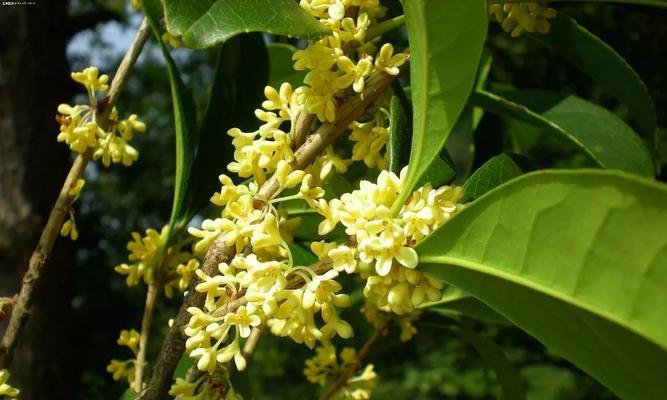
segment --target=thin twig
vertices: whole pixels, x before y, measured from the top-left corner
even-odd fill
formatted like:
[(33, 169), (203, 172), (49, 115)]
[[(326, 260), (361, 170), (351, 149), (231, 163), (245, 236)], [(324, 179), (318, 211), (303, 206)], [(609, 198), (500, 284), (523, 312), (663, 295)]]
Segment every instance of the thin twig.
[(346, 370), (342, 372), (338, 379), (334, 381), (330, 387), (320, 399), (321, 400), (329, 400), (342, 388), (348, 384), (348, 380), (356, 373), (363, 364), (373, 346), (374, 346), (381, 337), (385, 335), (388, 327), (388, 323), (380, 327), (375, 329), (373, 333), (362, 347), (357, 354), (357, 359), (355, 363), (350, 365)]
[(260, 341), (261, 337), (263, 333), (263, 327), (260, 326), (253, 328), (244, 345), (242, 352), (244, 357), (246, 361), (246, 367), (250, 365), (252, 361), (254, 353)]
[[(16, 305), (12, 313), (7, 329), (0, 345), (0, 369), (8, 367), (11, 363), (15, 347), (29, 316), (30, 309), (36, 288), (52, 251), (54, 244), (65, 218), (72, 206), (73, 198), (69, 192), (83, 175), (85, 169), (92, 156), (92, 149), (76, 157), (76, 158), (68, 174), (45, 226), (41, 234), (39, 242), (30, 259), (28, 269), (23, 277), (22, 286), (18, 296)], [(116, 103), (121, 90), (129, 78), (129, 74), (150, 34), (144, 21), (133, 42), (122, 61), (114, 77), (109, 93), (104, 102), (105, 110), (98, 115), (96, 119), (99, 124), (104, 130), (109, 123), (108, 118), (110, 111)]]
[(142, 390), (144, 366), (146, 359), (146, 350), (151, 328), (152, 318), (159, 293), (159, 287), (154, 283), (148, 285), (148, 288), (145, 303), (145, 307), (142, 319), (140, 337), (138, 351), (135, 366), (134, 390), (138, 393)]
[[(369, 78), (366, 88), (363, 92), (349, 97), (337, 108), (335, 122), (322, 124), (304, 143), (295, 153), (295, 158), (292, 164), (293, 169), (303, 169), (312, 163), (317, 156), (341, 134), (346, 130), (349, 125), (363, 115), (366, 110), (397, 77), (383, 72), (378, 72)], [(185, 337), (183, 330), (188, 321), (190, 316), (186, 309), (190, 307), (202, 307), (206, 296), (193, 290), (200, 280), (196, 277), (191, 284), (189, 292), (185, 297), (173, 324), (164, 340), (155, 365), (155, 369), (147, 389), (141, 396), (141, 400), (157, 400), (165, 397), (169, 389), (173, 373), (180, 358), (185, 348)], [(207, 252), (202, 269), (205, 274), (210, 276), (217, 273), (218, 264), (224, 260), (216, 262), (215, 258), (220, 254), (224, 254), (228, 261), (233, 255), (233, 250), (226, 247), (220, 236), (211, 246)], [(259, 198), (268, 199), (278, 192), (279, 188), (278, 182), (272, 177), (260, 188)], [(409, 63), (407, 62), (401, 66), (401, 72), (407, 70)], [(235, 301), (244, 301), (244, 297)]]

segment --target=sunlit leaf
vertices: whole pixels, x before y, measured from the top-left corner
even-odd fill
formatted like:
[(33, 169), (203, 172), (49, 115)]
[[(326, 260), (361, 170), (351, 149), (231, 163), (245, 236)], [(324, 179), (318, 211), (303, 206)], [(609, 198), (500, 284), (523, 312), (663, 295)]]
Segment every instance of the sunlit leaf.
[(165, 11), (165, 17), (167, 28), (170, 34), (183, 37), (185, 44), (194, 48), (207, 48), (224, 41), (237, 34), (247, 32), (265, 32), (299, 38), (310, 39), (320, 37), (328, 32), (318, 21), (304, 10), (293, 0), (187, 0), (163, 0)]
[(464, 107), (473, 88), (486, 34), (487, 25), (487, 5), (485, 0), (451, 0), (447, 1), (423, 0), (403, 1), (410, 46), (411, 56), (411, 79), (413, 114), (412, 144), (409, 163), (410, 167), (406, 178), (405, 189), (394, 204), (394, 211), (398, 210), (417, 184), (421, 176), (440, 154), (452, 129)]
[(524, 175), (489, 192), (475, 201), (417, 246), (421, 271), (429, 273), (472, 294), (557, 353), (571, 361), (624, 399), (654, 399), (662, 397), (667, 389), (664, 371), (667, 359), (667, 295), (667, 186), (624, 173), (600, 170), (552, 171), (547, 170)]

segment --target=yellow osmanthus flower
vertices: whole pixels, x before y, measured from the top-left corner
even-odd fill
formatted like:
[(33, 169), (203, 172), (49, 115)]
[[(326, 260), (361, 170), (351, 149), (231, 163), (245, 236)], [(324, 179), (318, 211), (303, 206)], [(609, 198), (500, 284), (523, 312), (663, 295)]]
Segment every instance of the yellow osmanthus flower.
[(161, 36), (161, 38), (162, 42), (176, 49), (177, 49), (183, 46), (183, 42), (180, 36), (176, 36), (172, 35), (168, 32), (164, 32)]
[(214, 375), (204, 375), (196, 379), (191, 383), (182, 378), (176, 378), (169, 391), (169, 394), (179, 400), (243, 400), (241, 396), (234, 391), (228, 378), (219, 373)]
[(123, 361), (112, 359), (106, 368), (107, 372), (111, 373), (114, 380), (126, 379), (130, 387), (132, 387), (135, 377), (136, 355), (137, 355), (140, 335), (136, 330), (132, 329), (133, 330), (122, 330), (117, 341), (117, 345), (127, 347), (131, 350), (135, 357), (130, 359), (124, 360)]
[(414, 192), (395, 218), (391, 212), (392, 205), (403, 187), (403, 181), (407, 170), (403, 169), (400, 177), (388, 171), (381, 172), (376, 183), (361, 181), (359, 189), (328, 202), (320, 200), (316, 208), (325, 218), (319, 226), (319, 234), (327, 234), (340, 222), (345, 228), (345, 232), (354, 239), (355, 246), (341, 245), (329, 248), (327, 253), (323, 254), (321, 243), (312, 250), (322, 258), (325, 254), (334, 260), (334, 269), (340, 272), (359, 272), (366, 280), (364, 294), (382, 310), (403, 314), (411, 312), (422, 302), (439, 300), (443, 284), (435, 278), (415, 270), (418, 260), (414, 245), (446, 221), (463, 206), (459, 203), (463, 195), (461, 187), (445, 187), (434, 189), (428, 184)]
[[(332, 35), (326, 36), (302, 50), (298, 50), (293, 56), (295, 70), (309, 70), (304, 80), (305, 86), (296, 90), (303, 103), (306, 112), (317, 115), (318, 119), (323, 122), (335, 121), (336, 100), (340, 93), (349, 88), (358, 93), (364, 91), (365, 79), (378, 69), (394, 75), (400, 72), (398, 68), (407, 61), (408, 55), (403, 53), (394, 54), (391, 44), (384, 44), (376, 56), (366, 53), (365, 38), (366, 31), (375, 20), (374, 16), (379, 15), (379, 1), (327, 0), (302, 0), (300, 3), (303, 8), (316, 18), (326, 27), (332, 31)], [(345, 17), (348, 7), (358, 7), (356, 20), (351, 17)], [(358, 47), (357, 52), (353, 57), (345, 53), (354, 44)]]
[[(308, 381), (323, 386), (335, 379), (347, 370), (358, 365), (359, 361), (356, 352), (353, 348), (346, 347), (340, 353), (340, 362), (336, 354), (336, 349), (331, 343), (326, 343), (316, 349), (316, 355), (312, 358), (306, 361), (306, 367), (303, 372)], [(377, 385), (377, 375), (373, 370), (373, 364), (368, 364), (359, 376), (354, 376), (348, 379), (345, 385), (334, 394), (332, 398), (342, 400), (356, 400), (369, 399), (373, 390)]]
[(89, 67), (80, 72), (72, 72), (72, 79), (85, 87), (88, 95), (89, 104), (71, 106), (67, 104), (59, 104), (57, 119), (60, 125), (60, 132), (57, 138), (58, 142), (65, 142), (74, 152), (83, 153), (91, 149), (93, 150), (93, 159), (101, 159), (104, 165), (109, 166), (112, 162), (130, 166), (138, 157), (138, 151), (128, 144), (135, 132), (145, 132), (146, 126), (134, 113), (126, 119), (120, 119), (117, 111), (114, 107), (109, 114), (108, 121), (108, 129), (102, 129), (97, 122), (96, 115), (98, 104), (96, 94), (108, 90), (109, 76), (100, 74), (96, 67)]
[[(196, 259), (192, 259), (190, 253), (182, 251), (179, 246), (171, 246), (163, 250), (168, 233), (168, 226), (164, 226), (160, 232), (153, 229), (148, 229), (143, 237), (137, 232), (132, 232), (132, 240), (127, 244), (127, 248), (130, 252), (128, 259), (131, 263), (123, 263), (115, 267), (115, 271), (122, 275), (126, 275), (126, 285), (135, 286), (141, 282), (148, 283), (150, 267), (156, 268), (161, 267), (156, 263), (161, 262), (164, 275), (162, 282), (165, 295), (169, 298), (173, 297), (174, 288), (184, 292), (189, 283), (193, 272), (200, 264)], [(158, 258), (162, 255), (162, 259)]]
[(122, 330), (117, 341), (118, 345), (128, 347), (132, 352), (136, 354), (138, 350), (140, 335), (136, 330), (132, 329), (133, 330)]
[(507, 32), (511, 32), (511, 37), (516, 37), (520, 36), (525, 32), (547, 34), (550, 30), (550, 25), (547, 19), (554, 19), (557, 15), (557, 11), (542, 4), (534, 2), (524, 2), (522, 3), (501, 4), (489, 5), (489, 13), (495, 16), (496, 20), (500, 23), (503, 29)]
[(0, 395), (6, 396), (9, 398), (18, 398), (20, 391), (16, 388), (7, 383), (10, 377), (10, 372), (6, 369), (2, 369), (0, 372)]
[(85, 184), (84, 179), (78, 179), (73, 186), (69, 189), (68, 193), (72, 198), (70, 205), (70, 209), (68, 212), (69, 219), (63, 223), (60, 232), (61, 236), (65, 237), (69, 236), (73, 240), (77, 240), (79, 235), (76, 226), (74, 212), (72, 208), (73, 207), (73, 203), (77, 201), (80, 196), (82, 188)]

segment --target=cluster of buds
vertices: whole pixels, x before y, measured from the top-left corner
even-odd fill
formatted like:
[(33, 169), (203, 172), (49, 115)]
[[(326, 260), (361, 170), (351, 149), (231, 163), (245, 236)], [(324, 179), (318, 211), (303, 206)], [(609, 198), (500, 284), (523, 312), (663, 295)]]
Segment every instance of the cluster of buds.
[[(336, 353), (336, 349), (332, 344), (328, 343), (316, 349), (316, 355), (312, 358), (306, 361), (306, 367), (304, 370), (304, 374), (309, 381), (324, 387), (324, 386), (356, 369), (361, 365), (355, 349), (347, 347), (342, 349), (339, 361)], [(369, 399), (373, 390), (377, 385), (378, 377), (373, 369), (373, 365), (369, 364), (364, 369), (361, 374), (348, 378), (344, 386), (331, 397), (333, 400), (362, 400)]]
[(136, 358), (138, 350), (140, 335), (136, 330), (132, 329), (133, 330), (122, 330), (117, 341), (117, 345), (127, 347), (134, 354), (133, 358), (128, 359), (121, 361), (114, 359), (113, 358), (107, 368), (107, 372), (111, 373), (114, 380), (126, 379), (131, 388), (135, 378), (135, 374)]
[(539, 3), (533, 2), (525, 2), (523, 3), (514, 3), (489, 5), (489, 13), (495, 16), (496, 20), (500, 23), (503, 29), (507, 32), (511, 32), (511, 37), (519, 37), (525, 32), (547, 34), (550, 30), (550, 24), (548, 20), (557, 17), (557, 11)]
[(74, 152), (83, 153), (92, 150), (94, 159), (101, 159), (104, 165), (108, 166), (112, 163), (121, 163), (127, 166), (131, 165), (138, 157), (138, 151), (128, 144), (135, 132), (144, 132), (146, 127), (134, 113), (126, 119), (120, 119), (116, 107), (112, 109), (108, 117), (108, 122), (103, 128), (97, 121), (98, 110), (100, 105), (97, 100), (97, 92), (103, 92), (108, 90), (109, 76), (100, 74), (96, 67), (88, 67), (84, 71), (71, 74), (73, 80), (83, 85), (87, 91), (89, 104), (71, 106), (67, 104), (59, 104), (57, 119), (60, 125), (60, 132), (57, 138), (58, 142), (65, 142)]
[(153, 229), (147, 229), (144, 237), (137, 232), (133, 232), (131, 241), (126, 245), (130, 253), (128, 257), (130, 263), (123, 263), (115, 267), (115, 271), (122, 275), (126, 275), (126, 286), (134, 286), (142, 282), (149, 283), (151, 268), (162, 270), (161, 283), (167, 298), (172, 298), (175, 290), (184, 292), (191, 280), (193, 271), (199, 267), (199, 261), (188, 252), (182, 251), (180, 246), (167, 246), (166, 242), (168, 235), (168, 226), (164, 226), (160, 232)]

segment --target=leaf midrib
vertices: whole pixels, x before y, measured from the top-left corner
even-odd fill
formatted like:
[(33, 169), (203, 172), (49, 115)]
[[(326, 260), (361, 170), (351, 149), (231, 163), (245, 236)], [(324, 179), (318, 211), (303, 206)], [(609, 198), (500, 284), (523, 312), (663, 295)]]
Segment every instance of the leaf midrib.
[[(608, 312), (596, 308), (591, 304), (583, 301), (572, 296), (565, 295), (564, 292), (555, 290), (531, 280), (522, 277), (493, 267), (489, 267), (479, 263), (456, 257), (448, 256), (420, 256), (420, 264), (443, 264), (461, 268), (465, 268), (504, 280), (518, 286), (523, 287), (548, 296), (585, 311), (608, 321), (622, 327), (628, 331), (657, 345), (663, 349), (667, 350), (667, 341), (658, 340), (628, 325), (626, 320), (620, 319)], [(515, 323), (514, 319), (500, 313), (509, 320)]]

